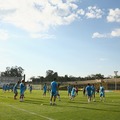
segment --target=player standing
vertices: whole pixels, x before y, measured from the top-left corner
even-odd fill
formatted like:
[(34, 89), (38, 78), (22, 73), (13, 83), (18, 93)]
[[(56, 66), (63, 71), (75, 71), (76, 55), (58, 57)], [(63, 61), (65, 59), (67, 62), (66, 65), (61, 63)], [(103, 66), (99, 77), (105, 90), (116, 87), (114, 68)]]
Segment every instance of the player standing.
[(43, 96), (46, 96), (47, 87), (46, 82), (43, 87)]
[(71, 92), (71, 96), (70, 100), (74, 100), (74, 99), (76, 95), (76, 90), (75, 85), (74, 85)]
[(51, 83), (51, 94), (50, 101), (50, 105), (56, 105), (56, 102), (55, 104), (56, 100), (56, 95), (58, 87), (58, 85), (56, 81), (56, 78), (54, 78), (54, 79)]
[(100, 100), (103, 101), (105, 100), (105, 90), (103, 86), (102, 85), (101, 83), (100, 85), (100, 89), (99, 90), (100, 96)]
[(16, 97), (18, 94), (17, 88), (18, 88), (20, 82), (19, 81), (14, 85), (13, 89), (14, 95), (14, 99), (16, 99)]
[(23, 79), (20, 84), (20, 102), (22, 102), (24, 98), (25, 86), (25, 81)]
[(94, 102), (95, 100), (95, 90), (96, 90), (94, 85), (93, 83), (91, 87), (92, 89), (92, 96)]
[(59, 90), (60, 84), (58, 84), (57, 91), (57, 96), (59, 101), (61, 101), (60, 96)]
[(72, 88), (70, 84), (67, 86), (68, 96), (71, 96), (71, 92)]
[(31, 94), (32, 92), (32, 85), (29, 85), (29, 88)]
[(86, 93), (88, 98), (88, 102), (92, 101), (91, 100), (92, 94), (91, 93), (92, 89), (89, 83), (88, 84), (86, 87)]

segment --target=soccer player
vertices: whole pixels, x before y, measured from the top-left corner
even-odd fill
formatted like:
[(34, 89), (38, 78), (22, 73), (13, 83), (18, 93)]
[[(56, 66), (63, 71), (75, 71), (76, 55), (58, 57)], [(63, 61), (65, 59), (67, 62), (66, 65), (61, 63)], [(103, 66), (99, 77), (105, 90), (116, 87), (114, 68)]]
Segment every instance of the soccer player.
[(76, 87), (76, 95), (78, 95), (78, 90), (79, 92), (77, 85)]
[(6, 90), (6, 85), (4, 84), (2, 88), (4, 93)]
[(101, 83), (100, 85), (99, 91), (100, 95), (100, 100), (103, 101), (105, 100), (105, 90), (103, 86), (102, 85)]
[(94, 85), (93, 83), (91, 87), (92, 89), (91, 93), (92, 95), (93, 100), (95, 103), (95, 90), (96, 90)]
[(9, 93), (9, 88), (10, 90), (9, 85), (8, 83), (6, 86), (6, 91), (7, 89)]
[(20, 87), (20, 102), (22, 102), (24, 98), (25, 86), (25, 81), (23, 80), (21, 80)]
[(58, 84), (57, 91), (57, 96), (59, 101), (61, 101), (60, 96), (59, 90), (60, 84)]
[(29, 88), (31, 94), (32, 92), (32, 85), (29, 85)]
[(14, 85), (13, 90), (14, 94), (14, 98), (15, 100), (18, 94), (17, 88), (18, 88), (20, 82), (19, 81)]
[(56, 102), (55, 104), (56, 100), (56, 94), (58, 87), (58, 85), (56, 81), (56, 78), (54, 78), (54, 79), (51, 83), (51, 94), (50, 101), (50, 105), (56, 105)]
[(74, 99), (76, 95), (76, 90), (75, 85), (74, 85), (71, 92), (71, 96), (70, 100), (74, 100)]
[(71, 96), (71, 92), (72, 88), (70, 84), (67, 86), (68, 96)]
[(83, 96), (85, 96), (86, 88), (87, 87), (83, 87)]
[(92, 101), (91, 100), (92, 94), (91, 93), (92, 89), (89, 83), (88, 84), (86, 87), (86, 93), (88, 98), (88, 102)]
[(43, 87), (43, 96), (46, 96), (47, 87), (46, 82)]

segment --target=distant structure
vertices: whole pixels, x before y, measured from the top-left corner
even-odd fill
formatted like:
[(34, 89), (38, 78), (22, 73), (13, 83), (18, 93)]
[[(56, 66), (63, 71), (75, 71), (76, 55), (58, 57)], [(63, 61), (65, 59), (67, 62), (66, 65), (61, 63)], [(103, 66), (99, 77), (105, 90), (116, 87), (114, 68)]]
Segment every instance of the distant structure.
[(21, 77), (4, 77), (0, 76), (0, 88), (5, 84), (14, 84), (18, 81), (22, 81), (20, 80), (25, 79), (25, 76)]
[(66, 90), (66, 86), (69, 84), (78, 86), (80, 89), (85, 88), (83, 87), (87, 86), (88, 83), (93, 84), (94, 84), (96, 88), (99, 88), (100, 83), (102, 83), (102, 84), (105, 88), (105, 90), (120, 90), (120, 78), (112, 78), (108, 79), (101, 79), (91, 80), (81, 81), (77, 81), (77, 83), (73, 81), (71, 82), (72, 81), (66, 82), (61, 83), (65, 86), (65, 88)]

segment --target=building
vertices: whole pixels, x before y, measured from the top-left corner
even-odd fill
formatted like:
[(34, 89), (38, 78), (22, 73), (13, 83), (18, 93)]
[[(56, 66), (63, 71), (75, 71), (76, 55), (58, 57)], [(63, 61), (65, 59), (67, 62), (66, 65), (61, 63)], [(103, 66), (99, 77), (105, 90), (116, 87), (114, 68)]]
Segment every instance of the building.
[(1, 89), (3, 85), (6, 84), (14, 84), (19, 81), (22, 80), (22, 77), (1, 77), (0, 75), (0, 87)]

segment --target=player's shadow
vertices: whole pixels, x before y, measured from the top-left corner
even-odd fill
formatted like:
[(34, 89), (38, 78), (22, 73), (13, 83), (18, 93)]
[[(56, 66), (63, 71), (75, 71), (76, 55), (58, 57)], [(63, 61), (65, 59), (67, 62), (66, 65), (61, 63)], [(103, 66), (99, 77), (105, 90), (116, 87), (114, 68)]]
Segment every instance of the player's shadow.
[(24, 103), (33, 104), (41, 105), (40, 104), (44, 102), (41, 100), (25, 100)]
[(89, 104), (87, 102), (75, 101), (70, 101), (67, 103), (71, 103), (80, 104)]
[(93, 110), (103, 111), (101, 112), (105, 111), (112, 112), (110, 111), (114, 112), (118, 112), (119, 114), (120, 110), (115, 110), (111, 109), (113, 110), (109, 109), (105, 109), (93, 108), (94, 107), (90, 108), (86, 107), (82, 107), (80, 108)]
[[(120, 113), (120, 110), (115, 110), (111, 109), (113, 110), (109, 109), (105, 109), (97, 108), (89, 107), (77, 106), (66, 105), (66, 107), (71, 108), (80, 108), (89, 110), (93, 110), (97, 111), (95, 110), (99, 111), (103, 111), (101, 112), (105, 111), (112, 112), (110, 111)], [(64, 107), (64, 105), (56, 105), (59, 107)], [(88, 103), (87, 102), (87, 104), (88, 104)]]
[(117, 106), (118, 107), (119, 106), (120, 108), (120, 104), (118, 105), (119, 104), (114, 104), (104, 103), (105, 105), (112, 106)]

